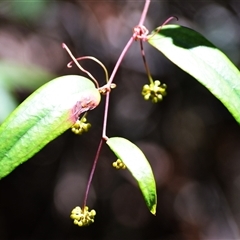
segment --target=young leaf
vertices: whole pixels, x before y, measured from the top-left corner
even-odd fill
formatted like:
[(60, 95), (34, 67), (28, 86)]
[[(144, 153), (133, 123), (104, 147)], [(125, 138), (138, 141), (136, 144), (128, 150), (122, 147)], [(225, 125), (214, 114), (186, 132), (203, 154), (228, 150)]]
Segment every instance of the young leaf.
[(99, 92), (91, 81), (84, 77), (74, 75), (70, 75), (57, 78), (49, 82), (38, 89), (13, 111), (0, 127), (0, 179), (4, 177), (12, 171), (19, 165), (31, 157), (48, 143), (72, 126), (78, 118), (81, 113), (95, 108), (99, 104), (100, 98)]
[(160, 51), (175, 64), (198, 80), (201, 83), (221, 101), (230, 112), (236, 120), (236, 121), (240, 123), (240, 75), (239, 71), (229, 59), (218, 49), (211, 43), (201, 35), (193, 30), (188, 28), (176, 25), (166, 25), (161, 28), (160, 32), (156, 34), (148, 40), (149, 43)]
[(118, 158), (122, 160), (123, 163), (127, 166), (128, 170), (132, 173), (133, 177), (137, 180), (138, 184), (146, 202), (147, 206), (152, 214), (156, 214), (157, 197), (156, 190), (156, 186), (152, 170), (150, 165), (145, 156), (142, 152), (138, 147), (128, 140), (123, 138), (117, 137), (113, 137), (106, 140), (108, 145)]

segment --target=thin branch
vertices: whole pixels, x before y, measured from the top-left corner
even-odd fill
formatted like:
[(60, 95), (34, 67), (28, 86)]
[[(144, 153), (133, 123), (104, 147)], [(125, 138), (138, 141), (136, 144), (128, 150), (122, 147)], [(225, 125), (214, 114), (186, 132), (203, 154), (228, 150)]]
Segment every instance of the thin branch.
[(153, 79), (152, 79), (150, 71), (148, 66), (147, 63), (144, 50), (143, 46), (143, 42), (140, 38), (140, 44), (142, 56), (144, 64), (147, 74), (148, 78), (151, 84), (152, 82), (153, 84)]
[[(86, 189), (84, 200), (83, 208), (83, 210), (86, 205), (88, 195), (93, 176), (94, 173), (96, 168), (102, 146), (103, 140), (107, 140), (108, 138), (106, 135), (106, 130), (108, 114), (109, 104), (110, 92), (109, 90), (106, 94), (105, 105), (104, 117), (103, 124), (102, 138), (99, 144), (95, 158), (93, 164), (89, 178)], [(129, 49), (134, 40), (133, 34), (127, 43), (119, 57), (117, 62), (109, 79), (109, 80), (105, 86), (106, 88), (111, 89), (112, 83), (118, 69), (126, 53)], [(149, 8), (150, 0), (145, 0), (145, 4), (139, 23), (139, 25), (143, 25), (144, 20), (145, 20), (148, 9)], [(74, 62), (78, 65), (78, 63), (76, 59), (72, 58)], [(65, 48), (67, 46), (63, 45), (64, 49)]]
[(141, 17), (138, 25), (141, 25), (139, 26), (143, 25), (144, 21), (145, 21), (146, 15), (148, 11), (148, 10), (151, 0), (146, 0), (145, 3), (144, 9), (143, 9)]
[(88, 195), (90, 187), (92, 181), (93, 175), (95, 171), (96, 167), (99, 157), (103, 141), (103, 139), (101, 139), (99, 144), (95, 158), (93, 164), (90, 175), (88, 181), (87, 185), (84, 199), (83, 208), (83, 210), (86, 205)]
[[(107, 84), (108, 88), (110, 89), (114, 78), (117, 71), (126, 53), (129, 49), (134, 40), (134, 37), (132, 36), (127, 43), (119, 57), (117, 62), (115, 66)], [(106, 140), (107, 140), (106, 130), (107, 124), (108, 112), (109, 106), (110, 92), (111, 91), (107, 92), (105, 102), (105, 107), (103, 125), (102, 138)], [(146, 0), (145, 3), (142, 13), (141, 17), (140, 18), (139, 25), (143, 25), (143, 24), (145, 20), (148, 9), (150, 4), (150, 0)]]

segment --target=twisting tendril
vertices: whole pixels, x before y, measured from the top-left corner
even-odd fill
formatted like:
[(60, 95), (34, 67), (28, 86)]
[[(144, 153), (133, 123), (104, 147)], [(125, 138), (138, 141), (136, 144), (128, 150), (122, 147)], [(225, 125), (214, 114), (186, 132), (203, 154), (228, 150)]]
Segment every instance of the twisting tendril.
[(161, 26), (157, 28), (157, 30), (154, 34), (150, 35), (148, 35), (149, 31), (144, 25), (137, 25), (137, 26), (133, 28), (133, 36), (132, 36), (135, 41), (139, 40), (146, 41), (148, 40), (160, 31), (162, 27), (171, 21), (171, 20), (176, 19), (178, 22), (178, 18), (175, 16), (171, 16), (173, 17), (169, 17)]
[(168, 18), (162, 25), (158, 27), (156, 32), (154, 34), (147, 36), (147, 39), (145, 40), (148, 40), (154, 36), (155, 34), (159, 33), (163, 26), (167, 24), (172, 20), (174, 19), (178, 21), (178, 17), (174, 16), (172, 16)]
[(137, 25), (137, 26), (133, 28), (133, 37), (135, 41), (140, 40), (140, 39), (144, 41), (148, 40), (147, 39), (148, 34), (149, 32), (147, 28), (145, 26), (141, 25)]
[(109, 79), (108, 71), (104, 65), (104, 64), (94, 57), (90, 56), (85, 56), (77, 58), (74, 57), (70, 50), (65, 43), (62, 43), (62, 47), (67, 51), (69, 55), (72, 59), (67, 65), (68, 68), (71, 68), (73, 63), (74, 62), (81, 71), (85, 73), (92, 79), (95, 84), (97, 88), (99, 88), (99, 84), (97, 80), (94, 78), (92, 74), (81, 66), (78, 61), (86, 59), (89, 59), (94, 61), (100, 65), (103, 69), (105, 73), (106, 81), (107, 83)]

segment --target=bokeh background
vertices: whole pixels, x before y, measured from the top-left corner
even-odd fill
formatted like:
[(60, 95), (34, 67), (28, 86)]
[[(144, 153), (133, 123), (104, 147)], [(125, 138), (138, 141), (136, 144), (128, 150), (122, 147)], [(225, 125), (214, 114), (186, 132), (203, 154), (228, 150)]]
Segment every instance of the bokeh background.
[[(101, 135), (104, 99), (98, 108), (89, 114), (92, 130), (82, 136), (77, 136), (68, 131), (49, 144), (31, 159), (19, 167), (8, 176), (0, 181), (0, 239), (101, 239), (105, 240), (120, 239), (139, 240), (143, 239), (160, 240), (184, 239), (188, 240), (207, 239), (240, 239), (240, 129), (239, 125), (221, 103), (197, 81), (174, 65), (157, 51), (146, 43), (144, 44), (147, 60), (153, 77), (168, 85), (168, 94), (160, 104), (154, 104), (144, 101), (141, 95), (142, 86), (148, 82), (140, 53), (139, 45), (136, 41), (126, 56), (115, 78), (117, 88), (112, 90), (107, 135), (112, 136), (121, 136), (129, 139), (139, 146), (147, 156), (152, 166), (157, 183), (158, 201), (157, 215), (153, 216), (149, 213), (136, 183), (127, 171), (118, 171), (110, 167), (115, 158), (107, 146), (103, 147), (93, 180), (87, 205), (96, 210), (97, 214), (94, 224), (88, 227), (80, 228), (74, 225), (69, 217), (71, 210), (78, 205), (82, 206), (87, 180)], [(75, 66), (69, 70), (66, 65), (71, 60), (61, 45), (64, 41), (76, 56), (92, 55), (102, 61), (111, 73), (119, 55), (132, 33), (132, 29), (139, 21), (144, 1), (105, 1), (19, 1), (0, 1), (0, 122), (4, 120), (11, 111), (38, 87), (55, 77), (68, 74), (83, 74)], [(179, 20), (177, 24), (190, 27), (200, 32), (228, 55), (231, 60), (239, 67), (240, 63), (240, 2), (236, 0), (181, 1), (177, 0), (156, 0), (151, 3), (145, 25), (150, 31), (160, 25), (170, 16), (177, 16)], [(101, 85), (105, 82), (103, 70), (93, 61), (85, 61), (81, 64), (96, 77)]]

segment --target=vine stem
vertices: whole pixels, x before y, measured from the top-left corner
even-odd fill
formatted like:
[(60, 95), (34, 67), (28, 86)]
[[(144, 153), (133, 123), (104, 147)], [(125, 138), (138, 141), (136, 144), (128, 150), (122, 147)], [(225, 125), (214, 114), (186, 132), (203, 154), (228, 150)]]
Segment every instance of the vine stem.
[(143, 9), (141, 17), (138, 25), (141, 25), (139, 26), (143, 25), (144, 21), (145, 21), (146, 15), (148, 11), (151, 0), (146, 0), (145, 3), (144, 9)]
[[(107, 84), (108, 88), (110, 89), (112, 83), (118, 69), (127, 51), (128, 51), (134, 40), (134, 38), (132, 35), (131, 37), (127, 43), (119, 57), (117, 62), (115, 66)], [(108, 139), (107, 135), (106, 134), (106, 130), (108, 114), (109, 104), (110, 95), (110, 91), (109, 90), (106, 94), (105, 105), (104, 118), (103, 123), (102, 138), (106, 140)], [(148, 9), (151, 1), (150, 0), (146, 0), (145, 3), (140, 20), (138, 25), (143, 25), (143, 24), (145, 20)]]
[(143, 46), (143, 42), (141, 38), (140, 41), (140, 46), (143, 60), (144, 64), (147, 74), (149, 80), (152, 85), (153, 83), (153, 79), (152, 79), (150, 71), (148, 66), (147, 63), (144, 50)]
[[(131, 37), (126, 45), (123, 50), (115, 66), (107, 84), (109, 86), (109, 90), (116, 73), (126, 53), (130, 47), (134, 40), (133, 37)], [(103, 125), (102, 138), (106, 140), (108, 139), (106, 135), (106, 131), (107, 121), (109, 105), (110, 91), (108, 91), (106, 94), (105, 105), (104, 116)]]
[[(105, 104), (104, 117), (103, 124), (102, 137), (99, 144), (95, 158), (93, 164), (90, 174), (86, 189), (83, 206), (83, 210), (86, 205), (88, 195), (93, 176), (94, 173), (96, 168), (102, 146), (103, 140), (107, 141), (109, 139), (106, 135), (106, 130), (108, 114), (109, 105), (110, 93), (111, 85), (118, 69), (122, 61), (133, 42), (135, 40), (133, 36), (131, 36), (131, 37), (127, 43), (122, 51), (114, 68), (108, 82), (105, 86), (109, 91), (107, 91), (105, 100)], [(150, 0), (146, 0), (145, 3), (140, 20), (138, 25), (142, 25), (145, 20), (148, 9), (150, 4)]]
[(86, 189), (84, 199), (83, 208), (83, 210), (86, 205), (88, 195), (90, 187), (92, 181), (93, 175), (95, 171), (96, 167), (99, 157), (103, 141), (103, 139), (101, 139), (99, 144), (95, 158), (93, 164), (90, 175), (88, 181)]

